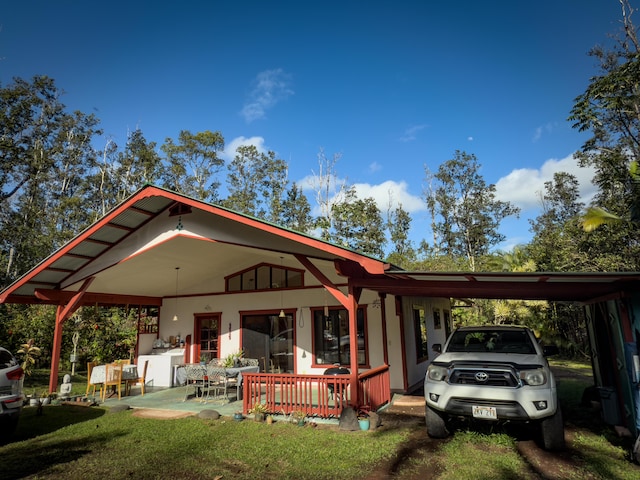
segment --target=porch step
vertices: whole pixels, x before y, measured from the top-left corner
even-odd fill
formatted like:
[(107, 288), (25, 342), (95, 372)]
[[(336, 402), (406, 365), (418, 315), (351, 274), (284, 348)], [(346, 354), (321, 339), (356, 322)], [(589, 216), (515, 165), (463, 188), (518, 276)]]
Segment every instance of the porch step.
[(424, 407), (425, 403), (424, 397), (420, 395), (412, 395), (394, 394), (392, 401), (392, 406), (415, 407)]

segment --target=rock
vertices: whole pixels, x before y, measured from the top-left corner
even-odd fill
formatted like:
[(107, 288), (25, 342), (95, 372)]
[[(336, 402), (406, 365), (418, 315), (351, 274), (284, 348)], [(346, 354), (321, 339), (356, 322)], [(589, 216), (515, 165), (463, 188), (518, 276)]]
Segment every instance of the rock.
[(342, 412), (339, 419), (339, 429), (349, 431), (359, 431), (360, 429), (356, 411), (351, 407), (345, 407)]
[(129, 405), (125, 404), (119, 404), (109, 408), (109, 413), (120, 413), (118, 412), (129, 410), (131, 407)]
[(205, 410), (200, 411), (197, 416), (198, 418), (215, 420), (219, 419), (221, 415), (218, 411), (209, 409), (205, 409)]
[(378, 428), (381, 424), (381, 419), (379, 415), (375, 412), (371, 411), (372, 412), (368, 412), (369, 419), (370, 421), (370, 425), (369, 430), (374, 430)]

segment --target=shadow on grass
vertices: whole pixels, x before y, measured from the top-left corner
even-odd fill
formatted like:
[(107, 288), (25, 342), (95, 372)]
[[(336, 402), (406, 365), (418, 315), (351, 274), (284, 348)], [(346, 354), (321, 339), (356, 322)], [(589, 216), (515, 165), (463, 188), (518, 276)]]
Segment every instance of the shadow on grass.
[(37, 436), (48, 434), (66, 426), (87, 421), (93, 420), (102, 416), (107, 412), (104, 409), (85, 406), (67, 405), (52, 405), (43, 407), (41, 415), (38, 415), (36, 407), (25, 407), (22, 411), (16, 432), (9, 440), (2, 443), (0, 445), (4, 445), (21, 441), (28, 440)]
[[(40, 443), (18, 443), (7, 446), (3, 456), (4, 467), (0, 472), (0, 480), (31, 477), (46, 469), (76, 461), (84, 455), (93, 454), (119, 434), (112, 431), (102, 434), (98, 433), (70, 439), (58, 440), (54, 437)], [(120, 435), (126, 435), (125, 430)]]

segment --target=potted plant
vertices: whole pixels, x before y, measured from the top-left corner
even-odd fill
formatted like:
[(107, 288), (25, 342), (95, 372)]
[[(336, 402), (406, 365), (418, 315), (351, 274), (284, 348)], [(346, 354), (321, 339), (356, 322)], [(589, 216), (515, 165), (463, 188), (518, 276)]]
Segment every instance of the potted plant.
[(306, 414), (306, 412), (302, 410), (297, 410), (293, 412), (292, 411), (292, 416), (294, 423), (295, 423), (299, 426), (304, 426), (305, 422)]
[(41, 405), (46, 405), (50, 403), (52, 396), (49, 392), (48, 390), (43, 390), (40, 395), (40, 397), (39, 401)]
[(222, 363), (222, 366), (226, 368), (231, 368), (237, 366), (239, 366), (240, 360), (243, 356), (244, 355), (244, 351), (243, 350), (239, 350), (239, 351), (229, 354), (225, 357)]
[(357, 416), (359, 425), (361, 430), (365, 431), (369, 430), (370, 426), (370, 421), (369, 416), (367, 411), (363, 410), (359, 410)]
[(268, 411), (266, 404), (264, 404), (257, 402), (249, 411), (249, 413), (254, 415), (254, 419), (259, 422), (263, 422)]

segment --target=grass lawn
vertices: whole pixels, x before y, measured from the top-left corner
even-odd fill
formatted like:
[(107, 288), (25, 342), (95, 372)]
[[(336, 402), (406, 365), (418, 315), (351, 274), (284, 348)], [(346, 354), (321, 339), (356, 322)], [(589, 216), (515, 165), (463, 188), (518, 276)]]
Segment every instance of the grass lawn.
[(567, 451), (552, 454), (536, 448), (534, 441), (500, 428), (471, 428), (458, 430), (447, 441), (427, 439), (423, 420), (395, 425), (370, 432), (343, 432), (334, 426), (298, 427), (281, 421), (270, 425), (247, 420), (236, 422), (227, 416), (217, 420), (205, 420), (194, 417), (163, 420), (136, 417), (131, 410), (113, 413), (104, 408), (62, 405), (44, 407), (43, 415), (37, 415), (36, 408), (25, 408), (15, 438), (9, 443), (0, 446), (0, 479), (30, 478), (47, 479), (67, 478), (208, 479), (353, 479), (376, 478), (448, 480), (505, 479), (603, 479), (630, 480), (640, 478), (640, 467), (631, 461), (629, 453), (630, 440), (617, 437), (592, 409), (581, 404), (581, 397), (585, 387), (590, 385), (590, 368), (573, 364), (559, 366), (577, 374), (562, 377), (558, 383), (567, 432)]
[(0, 457), (4, 466), (0, 471), (0, 479), (29, 478), (126, 478), (149, 479), (156, 478), (205, 479), (294, 478), (299, 479), (358, 478), (374, 463), (391, 456), (409, 432), (401, 429), (375, 432), (346, 432), (322, 426), (302, 428), (282, 421), (270, 425), (249, 420), (238, 422), (226, 417), (216, 420), (205, 420), (194, 417), (172, 420), (145, 419), (134, 416), (131, 410), (111, 414), (104, 408), (61, 405), (45, 407), (42, 416), (37, 416), (35, 407), (24, 409), (15, 441), (0, 447)]

